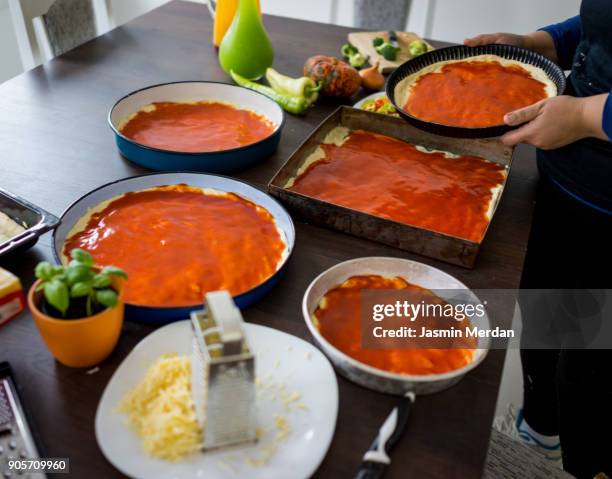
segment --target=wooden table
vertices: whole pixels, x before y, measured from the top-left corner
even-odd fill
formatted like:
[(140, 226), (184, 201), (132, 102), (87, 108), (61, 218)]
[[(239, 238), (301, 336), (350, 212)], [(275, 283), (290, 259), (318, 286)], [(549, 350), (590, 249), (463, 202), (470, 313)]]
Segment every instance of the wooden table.
[[(229, 81), (217, 62), (211, 43), (212, 23), (204, 5), (174, 1), (25, 74), (0, 85), (0, 185), (59, 215), (72, 201), (101, 184), (144, 171), (119, 156), (105, 118), (115, 99), (130, 91), (159, 82), (199, 79)], [(417, 259), (445, 270), (473, 288), (518, 288), (529, 227), (536, 173), (531, 149), (519, 150), (500, 206), (473, 272), (419, 257), (393, 248), (298, 222), (296, 250), (282, 281), (264, 300), (244, 312), (247, 321), (267, 325), (310, 340), (300, 309), (301, 298), (309, 282), (323, 270), (339, 262), (361, 256), (380, 255)], [(128, 323), (116, 350), (95, 375), (56, 364), (42, 342), (28, 312), (0, 330), (0, 360), (10, 361), (22, 386), (24, 396), (49, 457), (69, 456), (74, 477), (116, 477), (120, 475), (103, 457), (94, 438), (94, 417), (98, 401), (111, 375), (129, 351), (152, 328)], [(485, 458), (504, 356), (502, 351), (492, 351), (485, 362), (455, 387), (440, 394), (418, 398), (406, 434), (393, 454), (393, 463), (386, 477), (451, 478), (480, 477)], [(383, 421), (397, 399), (362, 388), (339, 377), (340, 405), (335, 437), (316, 477), (351, 477)], [(275, 67), (283, 73), (299, 75), (306, 58), (316, 53), (337, 55), (350, 29), (271, 16), (264, 20), (276, 49)], [(324, 99), (302, 119), (288, 115), (280, 146), (274, 157), (237, 177), (263, 188), (299, 143), (303, 141), (317, 124), (337, 107), (338, 103)], [(32, 283), (32, 270), (38, 261), (51, 258), (51, 242), (48, 234), (31, 251), (0, 265), (20, 275), (26, 288)]]

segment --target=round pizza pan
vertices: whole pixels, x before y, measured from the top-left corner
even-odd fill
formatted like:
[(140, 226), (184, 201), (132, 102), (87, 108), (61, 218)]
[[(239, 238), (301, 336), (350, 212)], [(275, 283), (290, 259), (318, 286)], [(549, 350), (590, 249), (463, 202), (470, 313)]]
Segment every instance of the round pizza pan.
[[(284, 112), (277, 103), (262, 94), (239, 86), (210, 81), (179, 81), (149, 86), (130, 93), (118, 100), (111, 109), (108, 115), (108, 122), (115, 136), (115, 142), (121, 154), (129, 160), (148, 169), (160, 171), (195, 171), (224, 174), (245, 170), (268, 158), (277, 149), (285, 119)], [(254, 143), (234, 148), (216, 151), (194, 152), (187, 152), (157, 148), (140, 143), (123, 135), (119, 127), (123, 119), (152, 103), (165, 101), (190, 102), (195, 100), (224, 102), (260, 114), (273, 122), (276, 126), (270, 135)]]
[[(209, 188), (234, 193), (265, 208), (274, 218), (278, 226), (282, 231), (286, 240), (287, 254), (275, 273), (251, 289), (232, 297), (239, 308), (245, 308), (256, 302), (269, 292), (282, 276), (294, 248), (295, 240), (295, 229), (291, 218), (284, 208), (269, 195), (244, 182), (218, 175), (205, 174), (192, 172), (173, 172), (171, 173), (153, 173), (121, 179), (101, 186), (84, 195), (68, 207), (61, 216), (61, 222), (53, 234), (54, 258), (60, 264), (65, 241), (76, 222), (90, 209), (102, 202), (122, 194), (163, 185), (184, 184), (200, 188)], [(190, 311), (202, 309), (203, 302), (195, 304), (186, 306), (172, 306), (166, 307), (127, 303), (125, 309), (126, 319), (156, 325), (189, 318)]]
[(514, 128), (504, 124), (485, 127), (460, 127), (425, 121), (408, 113), (395, 101), (395, 90), (397, 84), (407, 77), (431, 65), (442, 61), (457, 60), (462, 60), (481, 55), (495, 55), (507, 59), (514, 60), (541, 68), (555, 85), (557, 89), (557, 95), (562, 95), (566, 85), (566, 79), (563, 70), (557, 65), (543, 56), (532, 51), (515, 46), (499, 44), (492, 44), (476, 47), (470, 47), (463, 45), (452, 46), (431, 51), (407, 61), (399, 66), (389, 77), (386, 88), (386, 94), (402, 118), (417, 127), (435, 134), (446, 136), (464, 138), (482, 138), (499, 136)]
[[(482, 303), (477, 296), (464, 284), (452, 276), (434, 267), (413, 260), (387, 257), (362, 257), (339, 263), (323, 272), (310, 283), (304, 295), (302, 303), (302, 312), (304, 320), (315, 342), (335, 366), (339, 373), (351, 381), (367, 388), (390, 394), (402, 395), (411, 390), (419, 395), (436, 393), (450, 387), (458, 382), (470, 371), (477, 367), (485, 358), (490, 347), (490, 339), (485, 336), (479, 337), (474, 357), (470, 363), (460, 368), (444, 373), (422, 375), (394, 373), (374, 367), (357, 360), (341, 351), (323, 336), (313, 322), (313, 315), (323, 295), (352, 276), (359, 275), (379, 275), (387, 277), (399, 277), (419, 286), (448, 294), (452, 291), (456, 291), (466, 301), (476, 304)], [(480, 318), (473, 318), (475, 327), (486, 332), (490, 328), (489, 318), (486, 314)]]

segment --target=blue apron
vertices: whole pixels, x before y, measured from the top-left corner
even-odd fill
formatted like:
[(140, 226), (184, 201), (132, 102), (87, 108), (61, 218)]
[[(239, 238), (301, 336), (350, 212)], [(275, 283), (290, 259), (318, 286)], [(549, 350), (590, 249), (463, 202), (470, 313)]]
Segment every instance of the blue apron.
[[(549, 179), (568, 194), (598, 210), (612, 214), (612, 144), (608, 141), (589, 138), (555, 150), (546, 151), (538, 150), (538, 166), (542, 175)], [(612, 0), (583, 0), (580, 12), (582, 31), (581, 40), (576, 50), (566, 93), (580, 97), (609, 93), (612, 89)]]

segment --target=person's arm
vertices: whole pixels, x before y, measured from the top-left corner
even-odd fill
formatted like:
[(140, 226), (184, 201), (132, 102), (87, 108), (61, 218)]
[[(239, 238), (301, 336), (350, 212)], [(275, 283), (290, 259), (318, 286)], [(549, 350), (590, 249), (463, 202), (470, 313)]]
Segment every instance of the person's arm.
[(519, 143), (527, 143), (542, 149), (552, 149), (561, 147), (578, 140), (590, 137), (612, 141), (612, 93), (579, 98), (564, 95), (546, 99), (524, 108), (508, 113), (504, 118), (505, 123), (512, 126), (523, 125), (518, 128), (507, 133), (501, 138), (506, 145), (515, 145)]
[(482, 34), (472, 38), (465, 39), (463, 44), (473, 47), (481, 45), (494, 44), (506, 44), (516, 46), (534, 51), (543, 55), (557, 64), (558, 60), (555, 45), (553, 38), (547, 31), (537, 31), (525, 35), (521, 35), (508, 33), (498, 33)]
[(556, 63), (558, 63), (563, 69), (567, 70), (571, 69), (575, 52), (581, 38), (582, 31), (581, 20), (579, 16), (576, 16), (559, 23), (550, 25), (542, 28), (537, 31), (541, 34), (546, 33), (552, 38), (557, 59)]
[(508, 44), (528, 49), (541, 54), (565, 69), (571, 69), (574, 53), (581, 37), (581, 22), (580, 17), (576, 16), (562, 22), (544, 27), (535, 32), (524, 35), (520, 35), (508, 33), (498, 33), (484, 34), (464, 40), (464, 44), (471, 47), (489, 44)]

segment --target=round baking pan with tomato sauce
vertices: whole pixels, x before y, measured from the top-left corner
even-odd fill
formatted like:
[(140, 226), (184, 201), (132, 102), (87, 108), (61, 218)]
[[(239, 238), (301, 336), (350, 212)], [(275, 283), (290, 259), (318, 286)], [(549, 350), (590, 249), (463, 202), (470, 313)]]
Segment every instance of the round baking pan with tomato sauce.
[(390, 75), (386, 88), (386, 94), (402, 118), (421, 129), (445, 136), (469, 138), (479, 138), (499, 136), (513, 128), (503, 123), (503, 114), (546, 98), (562, 94), (566, 84), (565, 76), (560, 67), (541, 55), (515, 46), (497, 44), (474, 47), (460, 45), (431, 51), (403, 63)]
[(109, 124), (114, 133), (116, 144), (121, 154), (130, 161), (146, 168), (159, 171), (197, 171), (213, 173), (227, 173), (241, 171), (263, 161), (275, 151), (279, 143), (284, 121), (284, 113), (278, 104), (261, 94), (238, 86), (208, 81), (183, 81), (150, 86), (130, 93), (117, 101), (110, 111), (108, 117)]
[(66, 209), (53, 236), (54, 251), (57, 262), (66, 263), (73, 248), (88, 250), (99, 266), (121, 266), (129, 275), (125, 290), (126, 319), (158, 324), (188, 318), (191, 311), (202, 308), (204, 295), (209, 291), (228, 290), (239, 307), (244, 308), (258, 300), (275, 285), (285, 268), (294, 246), (295, 232), (291, 218), (281, 205), (265, 193), (240, 181), (216, 175), (196, 173), (158, 173), (122, 179), (102, 186), (83, 196)]

